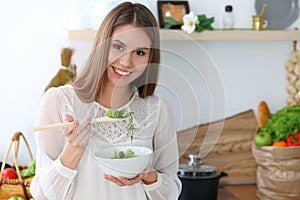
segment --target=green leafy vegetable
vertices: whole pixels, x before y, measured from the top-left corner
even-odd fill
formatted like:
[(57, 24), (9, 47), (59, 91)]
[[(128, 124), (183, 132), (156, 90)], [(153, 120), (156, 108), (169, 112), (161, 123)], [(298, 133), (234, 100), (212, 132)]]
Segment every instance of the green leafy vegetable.
[(106, 115), (111, 118), (125, 118), (129, 117), (128, 113), (127, 115), (125, 109), (120, 110), (116, 110), (110, 109), (108, 110), (107, 111)]
[(34, 160), (32, 161), (27, 165), (29, 166), (25, 169), (21, 170), (21, 173), (20, 171), (22, 179), (34, 176), (35, 175), (36, 161)]
[(296, 105), (292, 106), (288, 106), (283, 108), (284, 109), (278, 110), (275, 114), (271, 114), (266, 124), (260, 130), (260, 132), (267, 132), (271, 134), (274, 143), (275, 142), (280, 140), (284, 141), (286, 140), (289, 134), (293, 134), (297, 132), (300, 132), (300, 105)]
[(135, 157), (135, 153), (130, 149), (127, 149), (126, 152), (126, 157), (131, 158)]
[(135, 155), (133, 151), (131, 149), (127, 149), (124, 154), (124, 151), (121, 151), (117, 152), (119, 151), (114, 151), (114, 155), (113, 155), (112, 159), (120, 159), (131, 158), (135, 157)]

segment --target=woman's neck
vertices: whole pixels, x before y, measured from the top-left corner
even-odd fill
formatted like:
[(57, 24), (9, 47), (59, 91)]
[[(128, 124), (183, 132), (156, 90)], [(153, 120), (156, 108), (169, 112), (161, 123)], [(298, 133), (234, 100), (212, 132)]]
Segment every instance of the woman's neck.
[(102, 90), (98, 99), (97, 100), (100, 104), (108, 108), (113, 108), (111, 109), (118, 108), (119, 108), (123, 106), (131, 99), (133, 91), (128, 87), (117, 87), (107, 84), (102, 88)]

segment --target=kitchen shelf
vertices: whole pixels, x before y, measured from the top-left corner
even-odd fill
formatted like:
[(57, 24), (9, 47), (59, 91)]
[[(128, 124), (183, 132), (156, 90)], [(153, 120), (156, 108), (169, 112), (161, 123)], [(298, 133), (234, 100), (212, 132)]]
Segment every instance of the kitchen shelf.
[[(161, 36), (161, 40), (237, 40), (266, 40), (270, 41), (274, 40), (293, 41), (300, 40), (300, 31), (296, 30), (265, 30), (261, 31), (245, 30), (219, 30), (198, 32), (194, 32), (191, 34), (189, 34), (180, 30), (165, 29), (161, 29), (160, 32)], [(83, 30), (72, 30), (68, 31), (68, 40), (93, 40), (96, 34), (96, 30), (88, 29)]]

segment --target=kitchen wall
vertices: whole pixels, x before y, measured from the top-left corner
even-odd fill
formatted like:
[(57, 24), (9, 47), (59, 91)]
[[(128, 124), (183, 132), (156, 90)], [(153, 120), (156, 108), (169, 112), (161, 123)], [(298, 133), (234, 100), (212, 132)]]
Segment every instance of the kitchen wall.
[[(182, 130), (196, 125), (230, 116), (249, 109), (256, 110), (258, 103), (262, 100), (266, 100), (269, 104), (272, 113), (284, 106), (287, 95), (285, 88), (286, 84), (284, 63), (289, 57), (292, 50), (292, 41), (162, 41), (162, 69), (157, 94), (162, 96), (171, 105), (178, 130)], [(0, 159), (2, 160), (9, 143), (10, 138), (15, 131), (22, 131), (28, 139), (34, 153), (35, 149), (34, 133), (31, 129), (35, 122), (39, 102), (44, 89), (48, 83), (58, 70), (60, 65), (60, 51), (62, 47), (73, 47), (75, 51), (73, 62), (80, 68), (84, 65), (93, 41), (67, 41), (67, 29), (89, 26), (97, 26), (97, 20), (92, 23), (85, 21), (78, 22), (78, 16), (84, 18), (88, 13), (79, 0), (62, 0), (42, 1), (34, 0), (24, 1), (12, 0), (10, 1), (0, 1), (0, 22), (1, 26), (0, 39), (0, 84), (1, 97), (0, 112), (0, 129), (1, 133), (0, 142)], [(219, 0), (190, 0), (190, 8), (196, 13), (205, 13), (208, 17), (215, 16), (214, 28), (222, 28), (222, 16), (225, 4), (229, 3), (233, 5), (236, 18), (236, 28), (251, 28), (251, 16), (255, 13), (254, 6), (254, 0), (242, 1), (233, 0), (229, 1)], [(24, 147), (21, 146), (20, 156), (21, 162), (28, 162), (27, 153), (23, 151)], [(156, 1), (148, 1), (147, 4), (157, 16)], [(298, 20), (288, 28), (299, 27), (300, 23)], [(117, 1), (107, 0), (111, 4)]]

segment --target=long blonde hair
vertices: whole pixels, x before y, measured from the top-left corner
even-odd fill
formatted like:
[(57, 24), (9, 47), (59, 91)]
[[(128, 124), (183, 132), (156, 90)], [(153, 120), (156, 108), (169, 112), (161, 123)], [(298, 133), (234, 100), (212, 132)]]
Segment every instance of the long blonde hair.
[(153, 95), (157, 83), (160, 59), (160, 39), (158, 25), (156, 20), (151, 11), (142, 4), (136, 3), (125, 2), (112, 9), (103, 21), (97, 32), (91, 53), (82, 71), (73, 84), (76, 93), (81, 100), (85, 102), (90, 102), (95, 101), (100, 94), (101, 88), (106, 77), (106, 70), (108, 63), (108, 55), (110, 43), (110, 39), (115, 29), (120, 26), (125, 25), (132, 24), (139, 28), (143, 28), (143, 29), (149, 37), (152, 43), (152, 46), (150, 52), (150, 56), (147, 68), (141, 76), (130, 84), (138, 89), (139, 95), (142, 98)]

